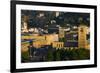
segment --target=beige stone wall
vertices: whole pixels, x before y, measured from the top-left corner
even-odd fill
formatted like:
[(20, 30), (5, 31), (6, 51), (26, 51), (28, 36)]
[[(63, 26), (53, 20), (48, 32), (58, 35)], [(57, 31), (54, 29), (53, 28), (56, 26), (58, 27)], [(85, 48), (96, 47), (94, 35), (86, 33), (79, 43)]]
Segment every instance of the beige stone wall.
[(45, 45), (51, 45), (46, 42), (48, 41), (35, 41), (34, 43), (33, 41), (33, 45), (35, 48), (39, 48)]
[(64, 48), (64, 42), (53, 42), (52, 44), (53, 48), (60, 48), (58, 49), (63, 48)]

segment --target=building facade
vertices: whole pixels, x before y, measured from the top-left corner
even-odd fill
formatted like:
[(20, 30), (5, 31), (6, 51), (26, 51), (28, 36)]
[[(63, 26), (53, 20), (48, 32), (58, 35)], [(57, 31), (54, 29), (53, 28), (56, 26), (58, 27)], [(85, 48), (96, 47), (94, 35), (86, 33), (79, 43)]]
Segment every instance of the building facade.
[(88, 43), (87, 36), (87, 31), (88, 33), (87, 29), (88, 30), (87, 26), (83, 25), (80, 25), (77, 30), (73, 30), (65, 33), (65, 39), (64, 46), (67, 47), (75, 47), (82, 48), (89, 49), (90, 44)]

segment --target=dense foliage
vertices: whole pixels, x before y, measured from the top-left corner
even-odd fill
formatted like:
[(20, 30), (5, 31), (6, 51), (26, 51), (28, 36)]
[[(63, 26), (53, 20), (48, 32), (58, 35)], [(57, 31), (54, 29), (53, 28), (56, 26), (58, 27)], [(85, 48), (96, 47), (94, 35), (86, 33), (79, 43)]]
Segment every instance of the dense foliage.
[[(54, 51), (54, 52), (50, 53), (48, 55), (50, 55), (51, 57), (50, 58), (47, 56), (48, 59), (49, 61), (52, 61), (52, 57), (54, 61), (61, 61), (61, 60), (85, 60), (85, 59), (89, 59), (90, 58), (90, 51), (88, 49), (82, 49), (81, 47), (80, 49), (72, 49), (72, 50), (71, 49), (66, 49), (66, 50), (65, 49), (59, 49)], [(51, 55), (52, 55), (52, 56)]]
[[(90, 59), (90, 51), (91, 50), (82, 48), (78, 49), (73, 49), (75, 48), (71, 49), (72, 48), (68, 49), (65, 49), (61, 48), (63, 49), (59, 49), (51, 50), (49, 49), (47, 53), (47, 55), (45, 55), (45, 59), (42, 59), (42, 61), (62, 61), (67, 60), (65, 61), (72, 60), (83, 60)], [(30, 61), (29, 54), (28, 53), (30, 52), (26, 52), (22, 53), (22, 62), (26, 62)]]

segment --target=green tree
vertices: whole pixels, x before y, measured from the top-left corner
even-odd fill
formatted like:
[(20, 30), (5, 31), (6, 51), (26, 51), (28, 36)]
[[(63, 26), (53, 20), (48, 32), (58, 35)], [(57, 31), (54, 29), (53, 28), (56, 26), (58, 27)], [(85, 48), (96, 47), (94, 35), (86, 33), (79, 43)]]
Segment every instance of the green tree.
[(27, 50), (26, 52), (22, 52), (21, 55), (21, 61), (24, 62), (28, 61), (29, 59), (29, 54)]
[(56, 61), (60, 61), (61, 59), (59, 50), (57, 50), (56, 53)]
[(47, 61), (53, 61), (53, 55), (52, 51), (49, 50), (47, 54)]
[(79, 60), (80, 59), (89, 59), (90, 57), (90, 53), (88, 49), (81, 48), (77, 50)]

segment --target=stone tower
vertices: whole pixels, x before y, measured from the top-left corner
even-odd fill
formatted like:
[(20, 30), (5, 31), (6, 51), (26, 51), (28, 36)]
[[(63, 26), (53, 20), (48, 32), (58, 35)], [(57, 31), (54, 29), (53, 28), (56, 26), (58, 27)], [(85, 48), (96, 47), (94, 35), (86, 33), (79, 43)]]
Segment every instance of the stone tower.
[(87, 40), (86, 37), (87, 39), (86, 33), (87, 35), (87, 26), (83, 25), (80, 25), (78, 28), (78, 48), (86, 48), (87, 44)]
[(24, 16), (23, 19), (23, 24), (22, 29), (23, 27), (23, 32), (28, 32), (28, 19), (29, 17), (28, 16)]
[(64, 38), (65, 34), (65, 33), (63, 28), (59, 28), (59, 38)]

